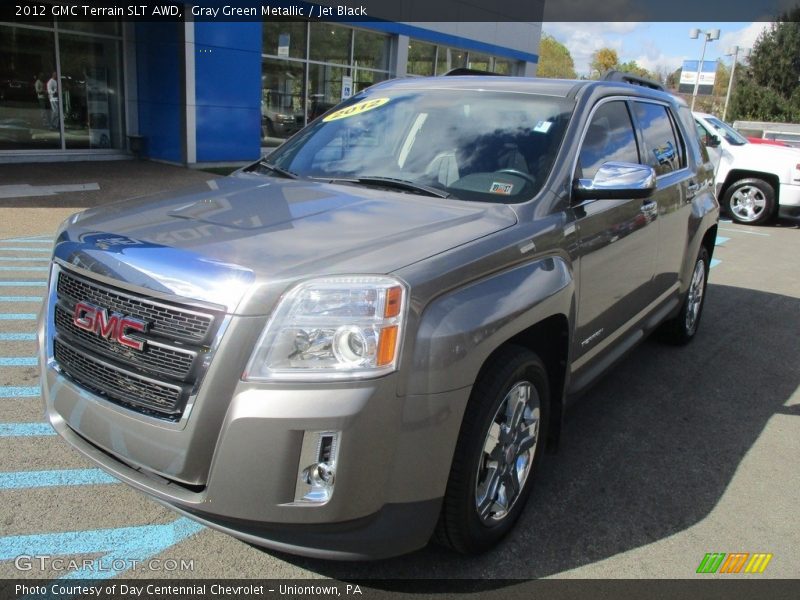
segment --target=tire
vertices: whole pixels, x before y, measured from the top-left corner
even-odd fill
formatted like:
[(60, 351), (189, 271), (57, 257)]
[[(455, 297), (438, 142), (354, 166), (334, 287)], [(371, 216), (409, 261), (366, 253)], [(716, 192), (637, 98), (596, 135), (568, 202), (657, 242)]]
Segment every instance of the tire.
[(733, 220), (738, 223), (752, 225), (762, 224), (768, 221), (774, 216), (776, 207), (775, 198), (775, 191), (771, 185), (765, 181), (757, 178), (749, 178), (736, 181), (726, 190), (723, 199), (723, 204), (726, 210)]
[(663, 324), (661, 331), (664, 341), (676, 345), (685, 345), (693, 339), (699, 326), (705, 299), (710, 261), (708, 252), (702, 245), (694, 265), (689, 286), (680, 311), (676, 316)]
[(519, 346), (507, 346), (499, 351), (483, 369), (469, 399), (455, 451), (440, 517), (434, 539), (439, 543), (464, 554), (475, 554), (488, 550), (510, 531), (522, 512), (532, 487), (532, 482), (541, 460), (547, 433), (550, 391), (545, 366), (535, 354)]

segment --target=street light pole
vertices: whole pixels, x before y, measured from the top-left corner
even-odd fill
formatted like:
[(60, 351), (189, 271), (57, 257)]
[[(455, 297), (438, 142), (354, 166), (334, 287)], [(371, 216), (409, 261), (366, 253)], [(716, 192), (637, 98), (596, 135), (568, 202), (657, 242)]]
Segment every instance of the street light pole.
[(732, 63), (730, 76), (722, 118), (725, 122), (734, 79), (735, 70), (738, 60), (739, 51), (742, 50), (745, 57), (750, 55), (750, 48), (740, 48), (737, 46), (733, 46), (733, 48), (729, 49), (728, 55), (733, 55), (733, 63)]
[(698, 91), (700, 78), (707, 44), (709, 41), (713, 41), (719, 39), (720, 33), (720, 29), (715, 29), (701, 32), (699, 29), (695, 28), (690, 30), (690, 39), (697, 39), (700, 33), (704, 33), (704, 43), (700, 61), (698, 65), (696, 80), (692, 96), (691, 109), (693, 112)]

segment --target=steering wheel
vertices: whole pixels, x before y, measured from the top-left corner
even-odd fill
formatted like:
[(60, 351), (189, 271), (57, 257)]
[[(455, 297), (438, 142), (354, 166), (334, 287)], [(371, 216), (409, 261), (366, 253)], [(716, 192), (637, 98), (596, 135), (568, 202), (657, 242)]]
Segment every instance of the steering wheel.
[(502, 173), (511, 174), (524, 179), (531, 183), (532, 185), (536, 185), (536, 181), (534, 177), (528, 173), (523, 172), (519, 170), (511, 168), (505, 168), (494, 172), (497, 173)]

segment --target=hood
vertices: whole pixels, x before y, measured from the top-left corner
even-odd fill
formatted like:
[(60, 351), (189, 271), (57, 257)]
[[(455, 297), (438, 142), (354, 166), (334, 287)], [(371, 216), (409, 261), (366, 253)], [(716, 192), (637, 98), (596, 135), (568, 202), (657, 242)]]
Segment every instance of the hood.
[[(108, 278), (151, 289), (158, 294), (196, 299), (224, 306), (229, 312), (260, 315), (269, 310), (265, 295), (253, 290), (260, 285), (279, 284), (282, 290), (289, 281), (312, 276), (347, 273), (387, 273), (516, 224), (516, 213), (507, 205), (464, 202), (362, 187), (242, 174), (232, 177), (216, 179), (187, 190), (115, 203), (83, 212), (58, 236), (55, 254), (60, 260)], [(238, 305), (248, 289), (248, 302)]]

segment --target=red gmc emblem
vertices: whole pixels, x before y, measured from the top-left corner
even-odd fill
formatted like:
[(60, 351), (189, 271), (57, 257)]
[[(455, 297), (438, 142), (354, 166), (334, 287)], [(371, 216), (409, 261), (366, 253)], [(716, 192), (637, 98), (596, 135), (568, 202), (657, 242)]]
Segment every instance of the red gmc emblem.
[(116, 313), (109, 315), (106, 309), (84, 302), (78, 302), (75, 307), (73, 315), (73, 322), (78, 328), (95, 334), (106, 339), (109, 339), (129, 348), (139, 351), (143, 350), (145, 344), (143, 340), (134, 339), (128, 336), (129, 331), (145, 332), (146, 323), (142, 320)]

